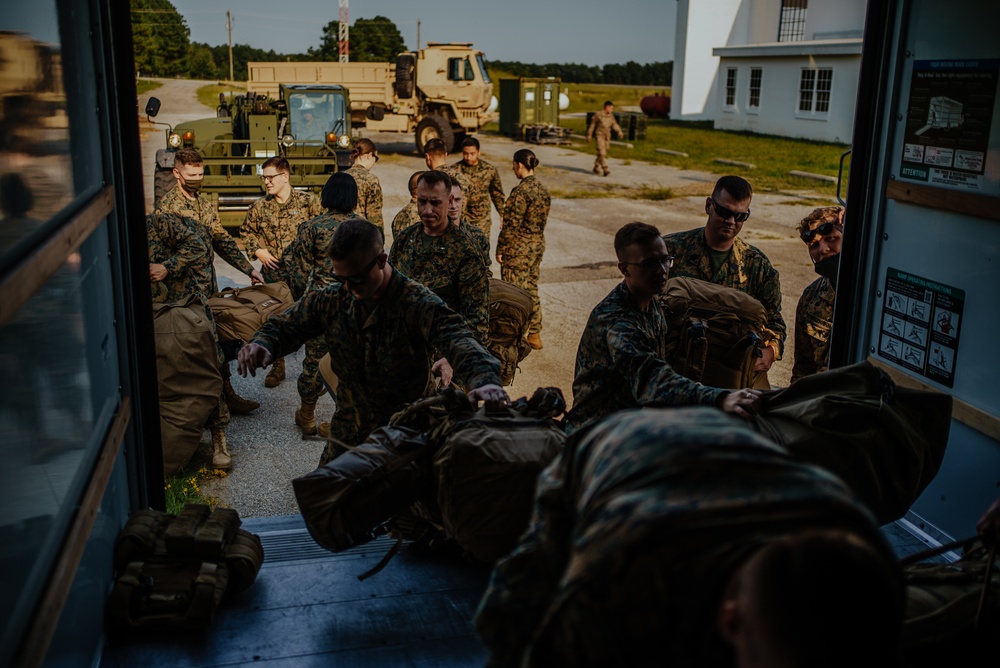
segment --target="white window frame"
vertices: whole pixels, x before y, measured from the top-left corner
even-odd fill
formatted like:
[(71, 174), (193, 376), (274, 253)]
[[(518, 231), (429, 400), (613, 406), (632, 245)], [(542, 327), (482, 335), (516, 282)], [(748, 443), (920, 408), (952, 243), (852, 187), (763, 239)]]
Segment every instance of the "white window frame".
[[(746, 111), (749, 113), (759, 113), (762, 89), (762, 67), (751, 67), (748, 83), (748, 94)], [(754, 95), (756, 92), (756, 104), (754, 104)], [(756, 85), (755, 82), (755, 75), (756, 77)]]
[(737, 110), (736, 99), (737, 101), (738, 71), (738, 67), (727, 67), (723, 93), (723, 110), (732, 112)]
[(801, 67), (800, 72), (795, 115), (800, 118), (823, 120), (828, 119), (832, 100), (832, 89), (833, 67)]

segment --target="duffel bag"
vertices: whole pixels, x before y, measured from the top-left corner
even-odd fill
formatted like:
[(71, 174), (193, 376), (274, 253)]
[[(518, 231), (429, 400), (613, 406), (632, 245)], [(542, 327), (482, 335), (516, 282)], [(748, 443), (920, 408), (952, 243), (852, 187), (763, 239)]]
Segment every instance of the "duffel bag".
[(272, 315), (282, 312), (292, 305), (295, 301), (287, 285), (283, 282), (259, 284), (240, 288), (226, 288), (214, 294), (207, 302), (214, 315), (219, 341), (241, 340), (245, 342), (250, 341), (254, 334)]
[(530, 293), (521, 287), (499, 279), (490, 278), (488, 307), (490, 340), (488, 349), (501, 363), (501, 385), (511, 385), (519, 362), (527, 356), (531, 349), (524, 340), (533, 310), (533, 301)]

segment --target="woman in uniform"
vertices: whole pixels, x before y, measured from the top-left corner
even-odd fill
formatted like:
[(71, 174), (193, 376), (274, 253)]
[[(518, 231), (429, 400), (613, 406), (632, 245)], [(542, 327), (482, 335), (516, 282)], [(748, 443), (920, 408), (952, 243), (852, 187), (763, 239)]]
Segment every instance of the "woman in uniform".
[(362, 138), (357, 141), (351, 152), (352, 167), (345, 171), (353, 177), (357, 185), (358, 197), (357, 214), (375, 224), (383, 234), (384, 240), (384, 227), (382, 210), (383, 206), (383, 195), (379, 180), (371, 171), (379, 159), (377, 147), (370, 139)]

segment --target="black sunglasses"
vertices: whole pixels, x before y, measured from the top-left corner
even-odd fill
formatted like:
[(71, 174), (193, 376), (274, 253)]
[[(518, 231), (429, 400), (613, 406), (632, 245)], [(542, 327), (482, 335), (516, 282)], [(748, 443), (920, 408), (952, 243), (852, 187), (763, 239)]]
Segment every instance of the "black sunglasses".
[(720, 205), (711, 196), (709, 199), (713, 206), (717, 215), (727, 221), (731, 216), (736, 222), (745, 222), (750, 216), (750, 212), (749, 208), (746, 212), (736, 212)]
[(654, 271), (662, 267), (668, 269), (672, 267), (675, 258), (673, 256), (665, 255), (666, 256), (654, 257), (650, 257), (641, 262), (627, 262), (622, 264), (639, 266), (646, 271)]
[(378, 253), (373, 259), (360, 273), (350, 276), (342, 276), (335, 273), (331, 272), (331, 278), (340, 283), (346, 283), (357, 286), (364, 284), (367, 279), (369, 274), (382, 255), (382, 253)]
[(826, 222), (812, 229), (804, 231), (800, 234), (801, 240), (810, 245), (817, 236), (825, 236), (829, 234), (835, 229), (841, 232), (844, 230), (842, 226), (832, 222)]

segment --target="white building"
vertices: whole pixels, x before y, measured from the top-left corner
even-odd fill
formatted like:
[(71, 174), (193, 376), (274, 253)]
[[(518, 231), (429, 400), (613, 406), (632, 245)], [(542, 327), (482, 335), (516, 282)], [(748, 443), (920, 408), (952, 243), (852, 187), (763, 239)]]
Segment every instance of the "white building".
[(800, 0), (678, 0), (671, 116), (679, 120), (713, 120), (716, 128), (844, 143), (851, 142), (867, 0), (818, 1)]

